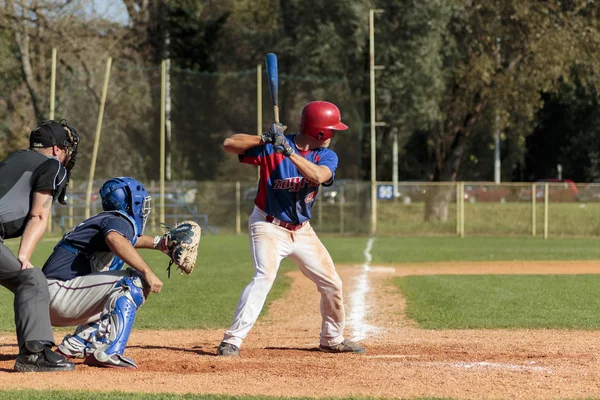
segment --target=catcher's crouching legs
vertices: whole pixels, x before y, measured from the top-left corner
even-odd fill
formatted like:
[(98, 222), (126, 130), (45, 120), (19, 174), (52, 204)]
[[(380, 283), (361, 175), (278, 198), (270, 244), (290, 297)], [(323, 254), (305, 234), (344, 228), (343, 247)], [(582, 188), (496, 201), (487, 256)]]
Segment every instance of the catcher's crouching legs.
[(69, 358), (86, 358), (86, 356), (93, 353), (94, 349), (93, 345), (98, 331), (98, 323), (79, 325), (73, 335), (69, 334), (65, 336), (57, 348), (57, 352)]
[(131, 276), (124, 277), (114, 286), (120, 289), (113, 294), (106, 303), (103, 316), (99, 324), (94, 344), (91, 346), (95, 348), (86, 358), (86, 364), (114, 367), (138, 368), (134, 361), (123, 356), (135, 319), (137, 311), (144, 303), (143, 282), (140, 276), (132, 272)]

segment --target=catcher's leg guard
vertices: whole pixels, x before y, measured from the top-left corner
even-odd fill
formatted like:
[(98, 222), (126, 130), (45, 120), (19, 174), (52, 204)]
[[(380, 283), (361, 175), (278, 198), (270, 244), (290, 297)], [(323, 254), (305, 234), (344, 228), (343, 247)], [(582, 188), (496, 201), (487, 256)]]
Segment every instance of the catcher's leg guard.
[(134, 361), (123, 356), (124, 351), (132, 329), (137, 311), (144, 304), (143, 284), (141, 278), (135, 274), (124, 277), (117, 283), (117, 287), (121, 287), (120, 291), (116, 292), (116, 296), (111, 297), (108, 301), (105, 310), (107, 313), (101, 322), (98, 331), (98, 335), (106, 342), (98, 348), (94, 353), (86, 358), (86, 363), (91, 364), (99, 364), (103, 366), (116, 367), (136, 368), (137, 366)]

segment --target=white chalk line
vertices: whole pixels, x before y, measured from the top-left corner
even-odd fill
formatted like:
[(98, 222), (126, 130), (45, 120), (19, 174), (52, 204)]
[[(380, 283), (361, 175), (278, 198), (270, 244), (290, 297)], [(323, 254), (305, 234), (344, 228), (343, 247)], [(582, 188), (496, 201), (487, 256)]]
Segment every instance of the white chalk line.
[(353, 335), (351, 340), (359, 341), (365, 339), (368, 334), (373, 334), (382, 331), (380, 327), (369, 325), (366, 321), (367, 304), (366, 300), (370, 287), (368, 276), (371, 269), (370, 264), (372, 260), (371, 250), (375, 238), (371, 237), (368, 241), (365, 249), (363, 253), (366, 261), (363, 265), (362, 272), (356, 279), (356, 284), (350, 296), (351, 310), (348, 317), (349, 321), (353, 329)]
[[(467, 369), (498, 369), (524, 371), (532, 371), (548, 373), (552, 374), (552, 369), (533, 365), (536, 361), (530, 361), (529, 365), (522, 365), (502, 363), (494, 363), (482, 361), (480, 362), (430, 362), (408, 361), (401, 364), (412, 365), (419, 365), (436, 366), (451, 367)], [(423, 357), (420, 355), (366, 355), (362, 358), (394, 359), (403, 359), (418, 358)]]
[[(544, 367), (529, 365), (521, 365), (500, 363), (480, 362), (431, 362), (433, 363), (426, 363), (430, 365), (435, 365), (456, 367), (468, 369), (480, 368), (501, 369), (514, 370), (537, 371), (541, 372), (552, 373), (552, 369)], [(535, 363), (534, 361), (531, 361), (531, 365)]]

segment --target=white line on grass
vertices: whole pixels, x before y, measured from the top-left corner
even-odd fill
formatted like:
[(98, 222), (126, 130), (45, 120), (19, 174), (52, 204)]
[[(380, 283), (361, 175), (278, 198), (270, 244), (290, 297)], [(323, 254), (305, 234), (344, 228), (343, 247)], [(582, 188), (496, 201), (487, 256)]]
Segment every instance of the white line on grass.
[(366, 338), (369, 333), (375, 333), (381, 330), (381, 328), (367, 324), (365, 317), (367, 309), (366, 298), (370, 288), (368, 276), (372, 259), (371, 251), (374, 240), (373, 237), (368, 240), (366, 248), (364, 251), (365, 261), (363, 265), (362, 273), (356, 278), (356, 285), (350, 296), (351, 310), (349, 314), (349, 322), (352, 326), (353, 330), (353, 335), (352, 340), (360, 341)]

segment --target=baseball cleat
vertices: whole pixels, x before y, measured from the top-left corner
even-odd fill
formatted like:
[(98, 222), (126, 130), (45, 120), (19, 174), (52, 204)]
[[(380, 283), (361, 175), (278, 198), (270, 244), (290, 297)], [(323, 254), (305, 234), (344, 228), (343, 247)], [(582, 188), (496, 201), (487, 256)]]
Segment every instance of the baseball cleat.
[(112, 368), (116, 368), (137, 369), (137, 364), (131, 359), (118, 354), (107, 355), (103, 353), (94, 354), (87, 355), (85, 359), (84, 364), (91, 366), (103, 367)]
[(320, 345), (319, 350), (324, 352), (331, 353), (349, 353), (362, 354), (366, 352), (365, 348), (355, 343), (348, 339), (346, 339), (339, 344), (332, 346), (328, 346)]
[(69, 361), (61, 355), (53, 351), (49, 348), (45, 348), (41, 352), (30, 354), (19, 354), (16, 359), (14, 367), (14, 370), (20, 372), (51, 372), (70, 371), (75, 369), (75, 364)]
[(240, 356), (240, 352), (239, 347), (229, 343), (223, 342), (221, 342), (217, 349), (217, 353), (215, 354), (222, 356)]

